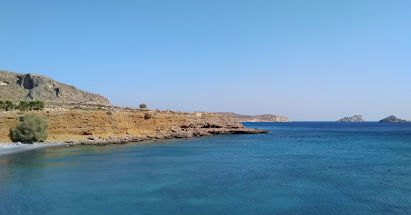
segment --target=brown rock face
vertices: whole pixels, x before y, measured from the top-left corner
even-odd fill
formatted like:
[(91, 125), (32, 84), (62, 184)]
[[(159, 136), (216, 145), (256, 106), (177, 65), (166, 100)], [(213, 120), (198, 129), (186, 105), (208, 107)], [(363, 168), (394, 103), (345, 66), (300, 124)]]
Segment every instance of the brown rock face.
[(270, 114), (257, 115), (253, 116), (247, 115), (242, 115), (230, 112), (217, 112), (217, 114), (224, 116), (237, 118), (236, 119), (240, 122), (290, 122), (288, 118), (282, 116)]
[[(230, 117), (225, 117), (212, 113), (171, 113), (164, 111), (120, 110), (115, 111), (99, 110), (75, 110), (71, 109), (53, 110), (47, 108), (43, 111), (36, 111), (28, 112), (16, 111), (0, 112), (0, 142), (10, 142), (9, 133), (9, 129), (16, 126), (19, 118), (28, 113), (34, 113), (42, 116), (48, 121), (49, 125), (48, 131), (49, 135), (48, 141), (78, 141), (85, 144), (100, 144), (116, 142), (125, 142), (156, 138), (160, 139), (167, 138), (186, 138), (215, 135), (216, 134), (238, 134), (269, 133), (267, 131), (256, 129), (247, 129), (234, 118)], [(149, 120), (144, 118), (145, 113), (149, 113), (152, 117)]]
[(40, 100), (45, 102), (64, 103), (80, 103), (104, 105), (110, 105), (109, 100), (100, 95), (82, 91), (74, 87), (53, 80), (53, 79), (40, 75), (29, 73), (31, 74), (24, 74), (16, 73), (0, 70), (0, 100), (12, 100), (16, 101), (25, 100)]

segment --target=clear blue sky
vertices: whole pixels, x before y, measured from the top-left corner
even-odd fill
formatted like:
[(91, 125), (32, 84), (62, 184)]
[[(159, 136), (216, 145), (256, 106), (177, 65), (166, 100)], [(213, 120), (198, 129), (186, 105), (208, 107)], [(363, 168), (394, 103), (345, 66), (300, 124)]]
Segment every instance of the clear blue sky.
[(0, 0), (0, 69), (22, 73), (35, 73), (45, 75), (83, 90), (94, 92), (105, 96), (114, 104), (124, 106), (137, 106), (144, 101), (151, 108), (191, 111), (227, 111), (245, 114), (259, 114), (270, 113), (286, 116), (293, 120), (336, 120), (345, 116), (360, 114), (367, 120), (379, 120), (392, 114), (411, 121), (411, 0), (346, 0), (342, 1), (318, 0), (281, 1), (269, 0), (209, 0), (205, 1), (179, 0), (122, 1), (92, 0), (72, 0), (68, 1), (44, 0)]

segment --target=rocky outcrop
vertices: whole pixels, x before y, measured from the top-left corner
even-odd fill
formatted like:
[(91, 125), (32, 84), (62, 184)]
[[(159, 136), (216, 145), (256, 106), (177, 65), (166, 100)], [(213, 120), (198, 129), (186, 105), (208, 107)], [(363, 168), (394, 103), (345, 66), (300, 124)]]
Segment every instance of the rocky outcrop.
[(290, 122), (288, 118), (286, 117), (275, 115), (270, 114), (256, 115), (252, 116), (248, 115), (242, 115), (230, 112), (217, 112), (217, 114), (224, 116), (237, 118), (236, 119), (240, 122)]
[(355, 115), (352, 117), (345, 117), (337, 121), (338, 122), (364, 122), (364, 120), (361, 115)]
[[(28, 113), (34, 113), (42, 116), (49, 122), (48, 137), (47, 141), (102, 145), (113, 143), (123, 143), (133, 141), (138, 141), (152, 139), (187, 138), (206, 136), (221, 134), (241, 134), (268, 133), (268, 131), (256, 129), (247, 129), (234, 118), (221, 116), (214, 113), (206, 112), (197, 112), (193, 113), (152, 110), (146, 110), (116, 107), (111, 109), (74, 109), (51, 107), (46, 107), (44, 111), (33, 111), (29, 112), (15, 111), (0, 112), (0, 142), (11, 142), (8, 136), (10, 128), (15, 127), (20, 117)], [(145, 119), (144, 116), (147, 112), (151, 115), (151, 119)]]
[(379, 121), (379, 122), (384, 123), (404, 123), (411, 122), (406, 120), (400, 119), (398, 118), (393, 115), (390, 116)]
[(0, 100), (7, 100), (19, 101), (24, 100), (40, 100), (45, 102), (66, 103), (83, 103), (87, 104), (110, 105), (109, 100), (100, 95), (79, 90), (76, 87), (67, 85), (53, 80), (53, 79), (41, 75), (29, 73), (30, 74), (24, 74), (16, 73), (0, 70)]

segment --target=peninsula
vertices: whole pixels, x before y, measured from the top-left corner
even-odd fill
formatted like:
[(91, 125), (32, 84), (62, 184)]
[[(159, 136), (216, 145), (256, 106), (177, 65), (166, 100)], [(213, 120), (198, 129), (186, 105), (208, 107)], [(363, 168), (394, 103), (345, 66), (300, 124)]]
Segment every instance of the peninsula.
[(206, 136), (221, 134), (240, 134), (269, 133), (265, 130), (255, 129), (247, 129), (234, 118), (220, 115), (209, 112), (190, 112), (154, 110), (143, 108), (122, 107), (111, 105), (109, 100), (100, 95), (86, 92), (44, 76), (35, 74), (23, 74), (4, 71), (0, 71), (0, 100), (4, 101), (9, 100), (14, 102), (40, 100), (45, 102), (45, 106), (42, 110), (32, 111), (11, 110), (7, 111), (1, 109), (0, 120), (0, 142), (6, 143), (11, 141), (9, 135), (9, 129), (15, 127), (21, 117), (26, 114), (33, 113), (41, 116), (49, 122), (47, 142), (66, 142), (72, 144), (92, 144), (96, 145), (132, 142), (151, 139), (178, 138), (186, 138)]
[(276, 115), (271, 114), (255, 115), (254, 116), (248, 115), (242, 115), (230, 112), (218, 112), (216, 113), (222, 116), (231, 117), (237, 118), (236, 119), (240, 122), (291, 122), (287, 117)]

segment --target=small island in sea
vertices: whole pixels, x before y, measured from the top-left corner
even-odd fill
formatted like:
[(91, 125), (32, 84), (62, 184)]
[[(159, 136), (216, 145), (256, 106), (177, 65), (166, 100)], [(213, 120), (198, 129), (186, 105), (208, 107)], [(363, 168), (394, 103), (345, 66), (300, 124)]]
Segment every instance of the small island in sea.
[(363, 118), (362, 119), (362, 115), (355, 115), (351, 117), (345, 117), (337, 121), (338, 122), (365, 122)]
[(411, 121), (406, 120), (397, 118), (396, 116), (392, 115), (390, 116), (385, 118), (379, 121), (381, 123), (407, 123), (411, 122)]

